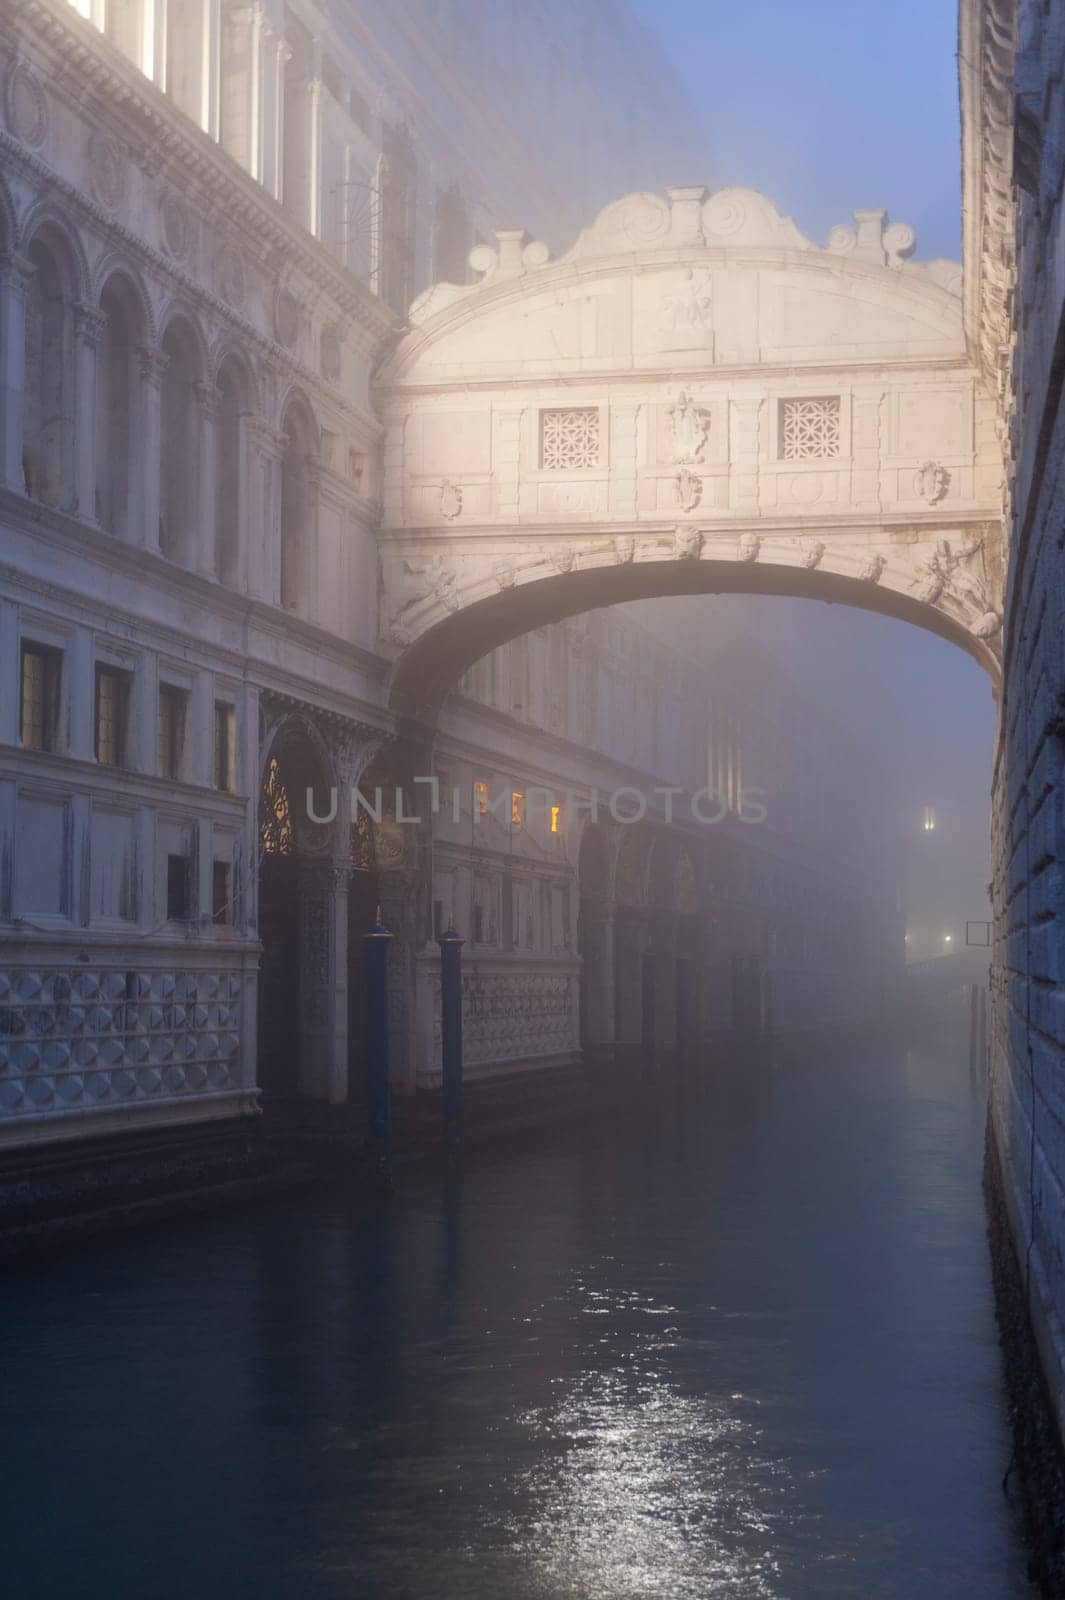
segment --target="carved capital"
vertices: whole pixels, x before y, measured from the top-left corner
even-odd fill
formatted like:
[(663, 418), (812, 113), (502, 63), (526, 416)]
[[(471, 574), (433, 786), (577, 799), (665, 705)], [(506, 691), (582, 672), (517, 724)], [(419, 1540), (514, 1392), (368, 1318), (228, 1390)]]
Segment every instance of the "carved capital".
[(220, 390), (212, 384), (197, 382), (194, 386), (198, 405), (202, 416), (206, 422), (211, 423), (215, 421), (218, 415), (221, 398)]
[(79, 303), (74, 306), (74, 330), (76, 339), (83, 343), (94, 347), (98, 344), (106, 329), (108, 320), (105, 314), (89, 304)]
[(137, 351), (138, 368), (142, 381), (157, 390), (161, 389), (164, 377), (170, 360), (164, 352), (146, 347), (139, 347)]
[(13, 252), (0, 253), (0, 291), (13, 293), (21, 297), (25, 295), (30, 280), (36, 270), (30, 260), (24, 256)]

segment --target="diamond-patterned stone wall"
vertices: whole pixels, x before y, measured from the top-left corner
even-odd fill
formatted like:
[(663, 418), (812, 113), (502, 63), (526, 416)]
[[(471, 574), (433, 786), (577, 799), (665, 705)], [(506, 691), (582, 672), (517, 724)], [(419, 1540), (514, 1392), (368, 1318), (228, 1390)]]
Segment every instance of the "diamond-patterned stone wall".
[(0, 971), (0, 1118), (122, 1104), (240, 1087), (241, 982), (237, 975), (225, 972), (169, 973), (75, 967), (60, 969), (11, 969)]

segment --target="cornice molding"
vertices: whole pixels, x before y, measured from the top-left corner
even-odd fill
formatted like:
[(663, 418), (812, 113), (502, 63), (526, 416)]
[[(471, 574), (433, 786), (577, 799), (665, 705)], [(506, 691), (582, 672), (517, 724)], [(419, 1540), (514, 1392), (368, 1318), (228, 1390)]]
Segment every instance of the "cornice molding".
[(1017, 21), (1017, 0), (959, 0), (959, 76), (963, 145), (963, 251), (965, 327), (970, 351), (1002, 405), (1001, 418), (1005, 418), (1009, 397), (1012, 335), (1011, 301), (1015, 272), (1015, 213), (1013, 175), (1014, 104), (1013, 83)]

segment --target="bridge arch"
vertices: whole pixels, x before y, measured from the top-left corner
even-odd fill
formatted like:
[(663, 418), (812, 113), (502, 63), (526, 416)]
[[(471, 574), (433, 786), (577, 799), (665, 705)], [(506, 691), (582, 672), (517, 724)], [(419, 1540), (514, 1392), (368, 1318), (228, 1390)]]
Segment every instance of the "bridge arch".
[(377, 403), (387, 429), (381, 557), (382, 633), (394, 660), (392, 706), (400, 716), (431, 726), (446, 690), (475, 659), (519, 633), (594, 607), (650, 596), (727, 592), (799, 596), (861, 607), (912, 622), (957, 643), (997, 678), (1003, 572), (1001, 509), (1003, 469), (995, 406), (965, 345), (958, 268), (949, 262), (913, 262), (913, 230), (890, 224), (884, 212), (860, 211), (818, 248), (754, 190), (689, 188), (628, 197), (607, 208), (560, 261), (516, 230), (471, 253), (477, 285), (438, 285), (411, 307), (411, 329), (377, 374)]

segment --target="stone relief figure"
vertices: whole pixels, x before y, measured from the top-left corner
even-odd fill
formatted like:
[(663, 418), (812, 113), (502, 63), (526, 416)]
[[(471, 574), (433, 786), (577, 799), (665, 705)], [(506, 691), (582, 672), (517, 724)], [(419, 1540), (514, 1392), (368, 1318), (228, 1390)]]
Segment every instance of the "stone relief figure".
[(702, 273), (697, 280), (694, 269), (689, 268), (685, 271), (683, 284), (680, 289), (669, 291), (662, 296), (660, 307), (660, 318), (663, 329), (670, 332), (686, 329), (710, 331), (712, 324), (711, 319), (712, 303), (709, 277)]
[(955, 550), (948, 539), (939, 540), (935, 550), (925, 563), (925, 576), (917, 581), (916, 597), (925, 603), (937, 603), (945, 593), (979, 613), (982, 618), (994, 613), (989, 604), (986, 583), (966, 568), (966, 563), (981, 551), (983, 542), (979, 536), (968, 536)]
[(921, 464), (915, 475), (914, 485), (917, 496), (932, 506), (945, 498), (948, 491), (951, 479), (950, 471), (938, 462), (928, 460)]
[(513, 563), (501, 557), (493, 565), (493, 575), (500, 590), (512, 588), (516, 580), (516, 573)]
[(697, 560), (701, 558), (704, 542), (704, 534), (698, 529), (688, 527), (678, 529), (675, 535), (674, 548), (675, 557), (679, 560)]
[(694, 403), (686, 391), (682, 391), (675, 405), (668, 409), (672, 431), (672, 460), (679, 464), (693, 464), (701, 459), (705, 449), (710, 426), (709, 415)]
[(697, 508), (702, 498), (702, 480), (689, 466), (682, 466), (674, 481), (674, 491), (677, 504), (682, 510), (690, 512)]
[(620, 564), (630, 564), (634, 561), (636, 541), (634, 535), (623, 535), (615, 538), (614, 547), (615, 563)]
[(826, 545), (821, 541), (816, 541), (805, 550), (802, 562), (803, 567), (808, 570), (813, 570), (819, 565), (826, 551)]
[(760, 554), (762, 541), (759, 535), (749, 532), (742, 535), (739, 541), (739, 559), (744, 562), (751, 563), (756, 562)]
[(879, 583), (881, 577), (886, 566), (886, 558), (878, 553), (869, 556), (863, 564), (859, 574), (861, 580), (874, 584)]

